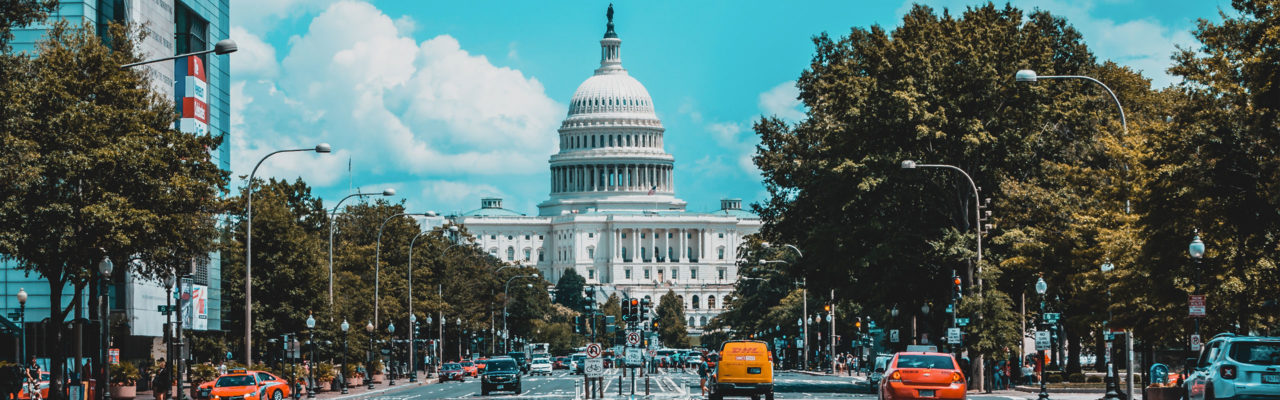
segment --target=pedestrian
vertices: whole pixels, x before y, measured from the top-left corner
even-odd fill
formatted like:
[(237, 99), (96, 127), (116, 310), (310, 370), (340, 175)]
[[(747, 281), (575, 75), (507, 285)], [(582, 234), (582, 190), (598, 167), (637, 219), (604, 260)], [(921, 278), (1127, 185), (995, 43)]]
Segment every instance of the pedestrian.
[(157, 400), (167, 400), (172, 386), (172, 381), (169, 367), (166, 363), (164, 357), (157, 360), (157, 364), (158, 369), (152, 383), (153, 393), (156, 399)]
[(706, 384), (708, 375), (708, 364), (707, 360), (709, 360), (708, 355), (704, 354), (704, 362), (699, 363), (698, 369), (698, 373), (700, 378), (700, 383), (701, 393), (704, 397), (707, 393), (707, 388)]
[(34, 355), (30, 357), (28, 365), (26, 369), (26, 390), (31, 400), (37, 400), (41, 399), (41, 394), (39, 382), (40, 378), (40, 367)]

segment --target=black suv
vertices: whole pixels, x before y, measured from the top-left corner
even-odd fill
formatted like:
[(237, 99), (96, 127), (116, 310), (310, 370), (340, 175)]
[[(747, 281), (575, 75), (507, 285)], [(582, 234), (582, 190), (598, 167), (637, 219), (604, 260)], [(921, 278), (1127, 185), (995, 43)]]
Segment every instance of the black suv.
[(521, 394), (521, 376), (520, 369), (515, 360), (509, 357), (499, 357), (488, 360), (484, 372), (481, 376), (481, 394), (486, 396), (492, 391), (511, 391), (515, 394)]

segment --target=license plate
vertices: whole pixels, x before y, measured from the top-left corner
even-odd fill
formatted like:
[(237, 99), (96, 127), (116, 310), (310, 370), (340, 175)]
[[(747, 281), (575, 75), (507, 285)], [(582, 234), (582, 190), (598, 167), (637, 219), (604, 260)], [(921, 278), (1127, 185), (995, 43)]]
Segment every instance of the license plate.
[(935, 390), (919, 390), (919, 397), (935, 397)]
[(506, 385), (500, 384), (495, 387), (499, 389), (504, 389)]
[(1280, 374), (1274, 373), (1268, 373), (1262, 375), (1262, 382), (1270, 384), (1280, 384)]

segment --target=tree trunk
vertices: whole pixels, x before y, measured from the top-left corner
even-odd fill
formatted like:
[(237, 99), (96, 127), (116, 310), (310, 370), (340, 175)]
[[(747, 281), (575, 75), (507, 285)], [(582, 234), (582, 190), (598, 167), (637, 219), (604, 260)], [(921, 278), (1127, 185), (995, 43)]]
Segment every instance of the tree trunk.
[(1080, 361), (1080, 356), (1082, 345), (1080, 341), (1082, 337), (1073, 330), (1066, 331), (1068, 339), (1068, 344), (1067, 367), (1066, 371), (1068, 375), (1075, 373), (1081, 373), (1082, 369)]
[(50, 319), (46, 327), (47, 341), (58, 344), (50, 347), (50, 378), (48, 394), (48, 400), (67, 400), (64, 395), (65, 365), (66, 358), (63, 344), (63, 322), (65, 318), (65, 313), (61, 303), (62, 297), (63, 285), (60, 279), (46, 275), (50, 288)]
[(1095, 339), (1095, 350), (1094, 354), (1097, 355), (1094, 367), (1095, 372), (1106, 372), (1106, 362), (1105, 360), (1107, 355), (1106, 348), (1106, 328), (1099, 329), (1099, 333)]

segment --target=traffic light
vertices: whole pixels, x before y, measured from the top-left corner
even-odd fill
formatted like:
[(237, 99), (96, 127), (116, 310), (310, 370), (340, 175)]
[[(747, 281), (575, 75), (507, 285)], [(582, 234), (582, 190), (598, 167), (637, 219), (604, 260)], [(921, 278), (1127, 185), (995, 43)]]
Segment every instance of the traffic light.
[(651, 330), (655, 332), (657, 332), (658, 331), (660, 326), (658, 321), (654, 320), (651, 324)]
[(860, 331), (862, 327), (862, 317), (857, 317), (856, 321), (855, 322), (855, 328)]
[(646, 297), (641, 300), (640, 311), (641, 318), (648, 315), (650, 311), (650, 299)]
[(577, 333), (583, 333), (581, 329), (582, 324), (581, 321), (581, 317), (579, 316), (575, 316), (574, 319), (574, 332)]
[(830, 312), (831, 310), (831, 306), (830, 304), (826, 304), (824, 305), (824, 309), (826, 312)]
[(953, 295), (955, 300), (960, 300), (962, 297), (962, 289), (961, 285), (962, 281), (960, 277), (953, 271), (952, 284), (953, 282)]

